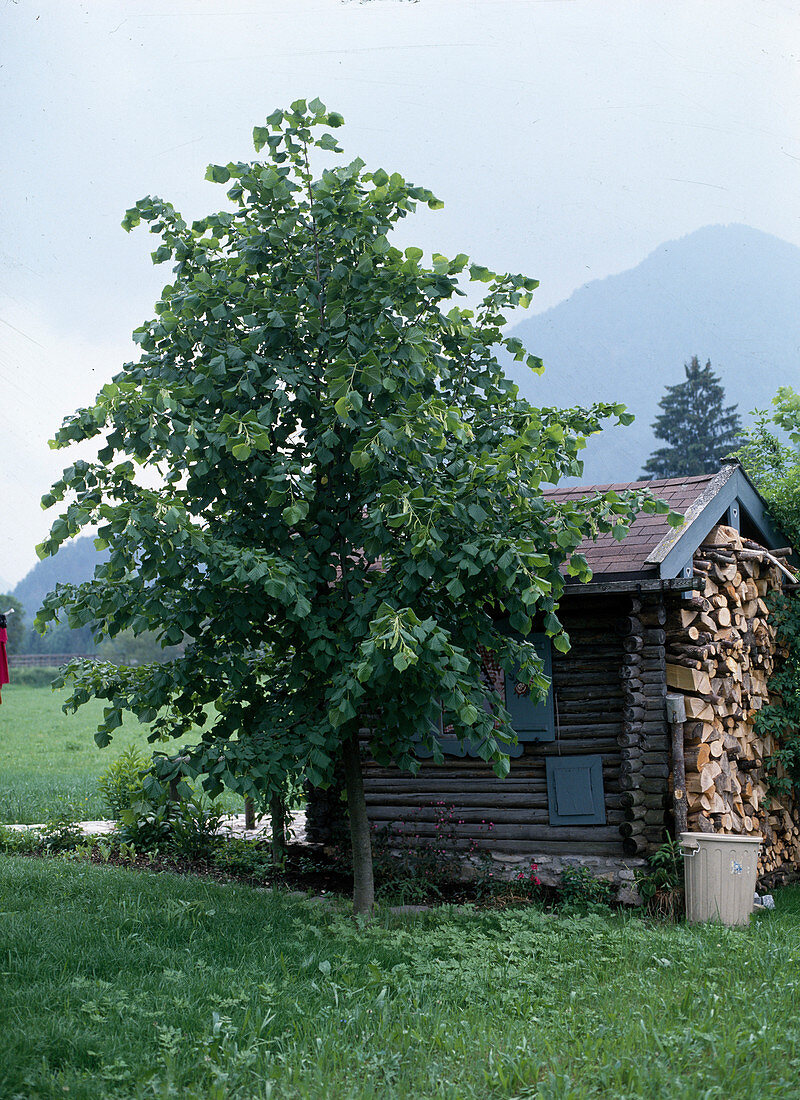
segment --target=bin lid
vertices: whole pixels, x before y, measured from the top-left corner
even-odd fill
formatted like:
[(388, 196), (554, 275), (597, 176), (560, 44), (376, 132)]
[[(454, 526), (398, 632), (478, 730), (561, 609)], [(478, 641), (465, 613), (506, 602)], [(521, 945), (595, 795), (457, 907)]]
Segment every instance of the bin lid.
[(760, 835), (754, 836), (748, 836), (732, 835), (720, 833), (680, 832), (680, 840), (685, 843), (711, 842), (716, 844), (720, 841), (729, 842), (735, 844), (760, 844), (764, 841), (764, 837)]

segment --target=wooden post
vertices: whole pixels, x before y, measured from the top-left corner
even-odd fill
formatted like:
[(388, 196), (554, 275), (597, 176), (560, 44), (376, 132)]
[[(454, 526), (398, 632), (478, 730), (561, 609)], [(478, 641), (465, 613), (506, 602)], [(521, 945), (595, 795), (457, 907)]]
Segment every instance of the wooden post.
[(287, 852), (286, 829), (286, 807), (283, 797), (279, 794), (273, 794), (269, 802), (271, 825), (271, 846), (273, 865), (281, 868), (285, 862)]
[(673, 785), (673, 798), (676, 836), (687, 830), (687, 807), (683, 731), (683, 724), (686, 720), (685, 702), (683, 695), (668, 694), (666, 698), (667, 717), (671, 733)]

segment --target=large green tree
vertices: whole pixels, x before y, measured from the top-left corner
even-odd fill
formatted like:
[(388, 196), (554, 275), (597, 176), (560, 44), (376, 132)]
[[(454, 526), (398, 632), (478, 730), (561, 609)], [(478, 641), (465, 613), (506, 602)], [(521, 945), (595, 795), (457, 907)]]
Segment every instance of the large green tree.
[[(229, 185), (230, 208), (188, 225), (168, 202), (146, 197), (126, 214), (127, 230), (144, 220), (161, 239), (153, 261), (173, 263), (173, 274), (150, 320), (134, 333), (142, 354), (102, 389), (95, 405), (66, 418), (55, 446), (105, 436), (97, 461), (72, 464), (43, 503), (69, 502), (40, 551), (46, 555), (90, 523), (110, 554), (89, 584), (61, 586), (45, 601), (44, 621), (66, 606), (72, 624), (91, 624), (99, 637), (154, 629), (166, 645), (185, 644), (184, 653), (170, 662), (146, 667), (75, 666), (72, 707), (98, 695), (109, 702), (96, 739), (107, 743), (127, 708), (152, 725), (151, 738), (185, 738), (199, 725), (201, 738), (180, 751), (181, 769), (201, 776), (212, 794), (227, 785), (264, 802), (300, 769), (314, 785), (328, 784), (338, 760), (344, 768), (354, 854), (356, 911), (372, 905), (371, 850), (362, 783), (360, 739), (375, 758), (414, 771), (420, 747), (442, 759), (433, 729), (441, 716), (503, 775), (509, 768), (502, 741), (513, 740), (506, 710), (481, 677), (480, 648), (491, 650), (507, 670), (519, 665), (539, 695), (548, 687), (529, 635), (536, 620), (562, 651), (569, 647), (556, 612), (566, 572), (586, 579), (590, 573), (576, 549), (582, 537), (610, 529), (620, 538), (639, 507), (667, 510), (649, 498), (608, 493), (586, 502), (547, 502), (539, 486), (580, 472), (579, 450), (605, 419), (630, 420), (620, 404), (562, 411), (530, 407), (500, 370), (493, 349), (501, 344), (538, 372), (542, 364), (503, 332), (504, 310), (527, 304), (536, 281), (435, 255), (426, 267), (421, 249), (393, 247), (390, 232), (419, 202), (441, 206), (430, 192), (357, 160), (313, 173), (310, 159), (341, 152), (332, 133), (343, 120), (318, 102), (298, 101), (253, 131), (265, 161), (209, 167), (207, 179)], [(474, 309), (459, 304), (461, 278), (483, 284), (485, 295)], [(153, 489), (136, 477), (142, 466), (159, 472), (162, 484)]]
[(647, 478), (662, 478), (699, 475), (716, 469), (720, 461), (736, 446), (741, 427), (736, 405), (724, 406), (724, 388), (708, 362), (702, 367), (696, 355), (684, 366), (685, 380), (667, 388), (659, 403), (660, 413), (652, 426), (657, 439), (663, 440), (667, 445), (654, 451), (644, 467), (643, 476)]
[(736, 454), (764, 498), (775, 521), (790, 539), (795, 550), (800, 552), (800, 395), (790, 387), (780, 387), (772, 401), (773, 411), (759, 410), (754, 411), (755, 424), (742, 433), (741, 445)]
[[(755, 424), (744, 432), (742, 445), (736, 454), (766, 501), (771, 516), (790, 541), (795, 551), (794, 566), (800, 553), (800, 395), (790, 387), (780, 387), (773, 399), (773, 411), (754, 410)], [(767, 762), (769, 783), (773, 789), (800, 797), (800, 600), (791, 589), (776, 597), (771, 609), (778, 636), (780, 656), (770, 682), (770, 701), (757, 715), (756, 730), (763, 734), (769, 733), (777, 739), (778, 747)]]

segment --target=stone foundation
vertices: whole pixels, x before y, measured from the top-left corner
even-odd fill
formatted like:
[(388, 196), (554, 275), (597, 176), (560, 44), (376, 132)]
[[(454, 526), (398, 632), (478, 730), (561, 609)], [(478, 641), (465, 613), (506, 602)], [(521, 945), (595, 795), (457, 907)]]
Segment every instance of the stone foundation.
[[(499, 881), (512, 881), (522, 872), (527, 872), (533, 862), (536, 866), (536, 874), (543, 885), (556, 887), (560, 884), (562, 871), (567, 867), (585, 867), (593, 877), (611, 882), (616, 888), (616, 899), (620, 904), (637, 906), (642, 904), (642, 899), (635, 886), (634, 877), (636, 871), (647, 867), (647, 860), (636, 857), (613, 857), (572, 854), (567, 855), (535, 854), (517, 855), (501, 852), (484, 852), (479, 855), (466, 855), (461, 859), (459, 880), (467, 882), (487, 874), (487, 855), (490, 861), (488, 871)], [(396, 849), (397, 855), (402, 855), (401, 849)]]

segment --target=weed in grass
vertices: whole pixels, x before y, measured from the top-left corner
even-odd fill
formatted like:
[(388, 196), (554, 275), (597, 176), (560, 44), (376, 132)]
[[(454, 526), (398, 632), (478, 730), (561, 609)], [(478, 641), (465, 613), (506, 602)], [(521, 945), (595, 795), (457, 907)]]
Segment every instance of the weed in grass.
[(562, 911), (582, 913), (601, 912), (607, 911), (614, 897), (614, 886), (610, 881), (595, 877), (587, 867), (567, 865), (562, 871), (559, 887), (559, 901)]
[(0, 826), (0, 853), (10, 854), (31, 854), (37, 851), (40, 843), (38, 835), (34, 830), (17, 830)]
[(79, 826), (69, 821), (61, 821), (47, 824), (41, 831), (39, 835), (39, 844), (42, 851), (49, 854), (73, 851), (85, 845), (85, 837)]

